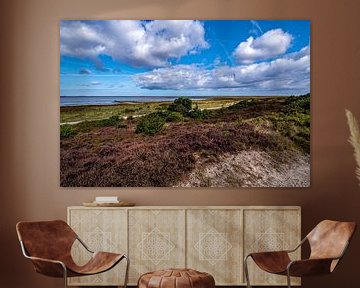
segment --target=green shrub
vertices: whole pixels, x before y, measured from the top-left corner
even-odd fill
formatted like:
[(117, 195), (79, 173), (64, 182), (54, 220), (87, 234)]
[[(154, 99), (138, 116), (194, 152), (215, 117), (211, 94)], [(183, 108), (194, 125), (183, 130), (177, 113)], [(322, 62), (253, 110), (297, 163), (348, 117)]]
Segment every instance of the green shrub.
[(137, 111), (139, 109), (133, 108), (125, 108), (124, 111), (124, 113), (132, 113)]
[(81, 122), (75, 125), (77, 129), (81, 132), (88, 132), (92, 130), (93, 128), (98, 127), (93, 123), (97, 121), (84, 121), (82, 122)]
[(240, 118), (236, 120), (235, 123), (236, 125), (241, 126), (245, 124), (243, 123), (245, 123), (243, 119)]
[(237, 103), (230, 106), (229, 109), (241, 109), (250, 107), (255, 105), (259, 103), (259, 100), (251, 98), (252, 99), (242, 100)]
[(71, 126), (73, 125), (64, 124), (66, 125), (61, 125), (60, 128), (60, 136), (61, 138), (65, 138), (75, 135), (76, 133), (75, 129)]
[(192, 101), (190, 98), (186, 97), (180, 97), (176, 99), (175, 98), (174, 102), (169, 105), (168, 109), (169, 111), (178, 112), (184, 115), (190, 112), (192, 108)]
[(205, 119), (209, 117), (210, 113), (208, 110), (201, 110), (197, 108), (199, 107), (196, 107), (196, 108), (188, 113), (188, 116), (191, 118), (200, 120)]
[(116, 126), (119, 125), (122, 120), (119, 116), (115, 115), (117, 116), (112, 116), (106, 119), (102, 119), (100, 120), (94, 121), (95, 123), (94, 124), (98, 127)]
[(310, 114), (310, 94), (305, 94), (307, 95), (296, 96), (292, 96), (287, 98), (285, 104), (286, 102), (286, 112), (288, 113), (292, 113), (294, 112), (299, 113)]
[(184, 118), (182, 114), (178, 112), (172, 112), (168, 113), (168, 114), (165, 119), (166, 119), (166, 122), (180, 122), (184, 121)]
[(84, 121), (79, 123), (75, 125), (74, 126), (78, 132), (88, 132), (95, 128), (110, 127), (108, 126), (120, 127), (123, 123), (123, 119), (118, 116), (112, 116), (110, 117), (105, 119), (89, 121)]
[(310, 114), (296, 113), (289, 114), (281, 113), (273, 113), (268, 115), (256, 118), (257, 123), (268, 123), (273, 129), (277, 131), (282, 135), (290, 139), (299, 147), (303, 150), (308, 153), (310, 152)]
[(165, 123), (165, 119), (161, 113), (152, 113), (141, 118), (136, 127), (136, 133), (140, 133), (151, 136), (156, 134), (157, 133), (162, 130)]

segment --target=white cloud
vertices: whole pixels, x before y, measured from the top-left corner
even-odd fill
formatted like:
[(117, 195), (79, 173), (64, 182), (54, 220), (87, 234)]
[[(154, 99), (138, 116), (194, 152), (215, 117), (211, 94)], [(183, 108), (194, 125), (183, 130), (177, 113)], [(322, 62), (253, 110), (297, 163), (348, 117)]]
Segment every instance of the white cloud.
[(176, 65), (166, 68), (160, 68), (152, 70), (152, 71), (135, 75), (134, 77), (136, 84), (142, 88), (151, 89), (172, 89), (176, 90), (193, 88), (195, 89), (199, 89), (203, 87), (208, 87), (209, 85), (208, 81), (211, 81), (212, 78), (210, 70), (207, 70), (200, 66), (196, 65)]
[(237, 47), (233, 53), (233, 57), (237, 60), (238, 63), (247, 64), (257, 62), (255, 61), (270, 59), (285, 53), (289, 47), (293, 38), (289, 33), (285, 32), (281, 29), (274, 29), (268, 31), (262, 35), (255, 39), (251, 36), (245, 41), (240, 43)]
[(200, 49), (204, 49), (209, 47), (208, 43), (204, 40), (205, 32), (202, 22), (191, 20), (173, 20), (161, 21), (157, 20), (148, 22), (133, 20), (112, 20), (110, 21), (63, 21), (61, 24), (60, 34), (61, 38), (61, 55), (65, 55), (79, 57), (87, 57), (95, 59), (101, 54), (105, 54), (136, 67), (162, 67), (167, 66), (169, 59), (176, 58), (195, 53)]
[(60, 51), (61, 55), (73, 56), (78, 57), (96, 57), (101, 54), (107, 51), (107, 46), (109, 39), (106, 39), (106, 36), (102, 34), (99, 26), (95, 25), (89, 25), (79, 21), (62, 21), (60, 29)]
[(199, 90), (208, 89), (229, 89), (236, 88), (249, 89), (254, 92), (258, 91), (287, 90), (294, 90), (308, 92), (310, 83), (310, 51), (309, 47), (305, 47), (299, 51), (286, 55), (280, 58), (267, 62), (235, 66), (214, 66), (212, 70), (200, 65), (177, 65), (170, 67), (160, 68), (147, 72), (135, 75), (134, 80), (139, 87), (146, 89), (167, 89), (171, 90), (190, 89), (195, 89)]

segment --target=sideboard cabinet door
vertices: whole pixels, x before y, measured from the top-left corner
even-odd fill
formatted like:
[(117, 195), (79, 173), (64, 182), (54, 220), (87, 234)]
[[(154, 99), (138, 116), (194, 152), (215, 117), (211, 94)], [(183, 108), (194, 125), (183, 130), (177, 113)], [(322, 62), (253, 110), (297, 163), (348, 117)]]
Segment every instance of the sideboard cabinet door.
[(185, 268), (185, 210), (174, 209), (170, 210), (164, 209), (135, 209), (133, 210), (129, 209), (129, 256), (131, 260), (129, 283), (136, 285), (137, 281), (141, 274), (152, 271), (168, 268)]
[(217, 209), (215, 210), (206, 209), (202, 210), (187, 210), (187, 266), (200, 271), (205, 271), (213, 275), (217, 285), (238, 285), (242, 283), (242, 258), (243, 260), (242, 245), (243, 236), (242, 227), (242, 209), (236, 210)]
[[(300, 209), (266, 209), (244, 209), (244, 255), (254, 252), (284, 250), (295, 248), (300, 242), (301, 235), (300, 226)], [(249, 258), (249, 274), (251, 285), (286, 285), (287, 282), (286, 277), (267, 273), (262, 270)], [(292, 258), (300, 259), (300, 248), (297, 252), (293, 253)], [(297, 285), (301, 284), (299, 278), (292, 278), (292, 284)]]
[[(119, 253), (127, 253), (127, 214), (125, 209), (83, 209), (69, 209), (68, 218), (68, 223), (90, 249), (94, 251), (103, 251)], [(69, 278), (69, 285), (94, 285), (98, 286), (113, 285), (122, 285), (126, 266), (125, 261), (121, 261), (117, 266), (107, 272), (91, 276)], [(89, 251), (88, 253), (77, 240), (72, 249), (72, 254), (76, 263), (83, 264), (87, 262), (90, 258)]]

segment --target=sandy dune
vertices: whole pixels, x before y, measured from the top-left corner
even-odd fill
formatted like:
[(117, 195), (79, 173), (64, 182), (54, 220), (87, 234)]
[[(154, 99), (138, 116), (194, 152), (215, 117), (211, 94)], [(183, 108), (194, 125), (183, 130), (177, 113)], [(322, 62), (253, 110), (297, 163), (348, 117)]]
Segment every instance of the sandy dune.
[(214, 163), (197, 163), (195, 170), (191, 173), (187, 179), (175, 186), (184, 187), (199, 187), (203, 186), (212, 187), (310, 187), (310, 156), (301, 154), (294, 156), (293, 160), (288, 163), (277, 164), (266, 152), (256, 151), (244, 151), (234, 155), (226, 155), (222, 156)]

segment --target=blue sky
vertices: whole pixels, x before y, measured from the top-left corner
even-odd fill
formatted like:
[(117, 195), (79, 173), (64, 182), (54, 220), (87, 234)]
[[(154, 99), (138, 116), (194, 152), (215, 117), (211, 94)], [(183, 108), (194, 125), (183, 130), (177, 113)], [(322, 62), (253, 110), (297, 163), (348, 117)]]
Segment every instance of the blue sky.
[(60, 26), (60, 96), (176, 96), (267, 95), (298, 95), (310, 92), (310, 22), (306, 20), (204, 20), (156, 20), (152, 21), (128, 20), (101, 20), (79, 21), (62, 20)]

